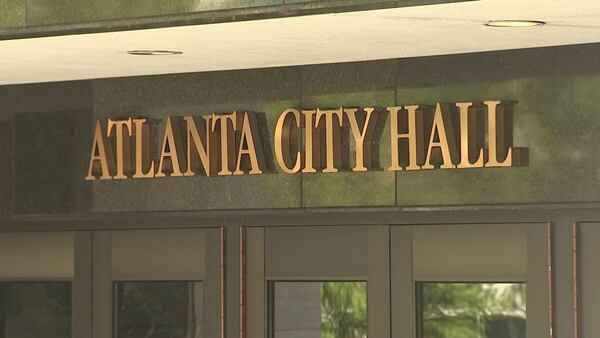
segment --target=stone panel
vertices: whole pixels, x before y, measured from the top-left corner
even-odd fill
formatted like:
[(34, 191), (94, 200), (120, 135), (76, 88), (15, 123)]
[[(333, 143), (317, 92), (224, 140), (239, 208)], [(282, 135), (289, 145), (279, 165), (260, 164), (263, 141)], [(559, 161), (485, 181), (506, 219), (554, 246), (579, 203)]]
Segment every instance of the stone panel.
[(95, 9), (92, 5), (82, 6), (81, 1), (75, 0), (58, 0), (54, 1), (36, 0), (27, 0), (27, 25), (29, 26), (54, 24), (63, 23), (84, 22), (94, 20), (96, 14), (94, 13)]
[(23, 214), (49, 214), (75, 212), (87, 210), (89, 205), (89, 195), (82, 183), (84, 170), (82, 156), (85, 152), (81, 145), (85, 143), (81, 138), (91, 132), (90, 128), (86, 126), (89, 122), (89, 112), (77, 111), (57, 112), (24, 113), (16, 115), (15, 122), (15, 188), (16, 192), (15, 203), (15, 212)]
[[(207, 11), (264, 6), (282, 4), (282, 0), (219, 0), (215, 1), (209, 0), (108, 0), (89, 2), (84, 5), (79, 0), (21, 0), (27, 3), (27, 25), (67, 24), (115, 19), (132, 18)], [(6, 22), (12, 27), (16, 26), (13, 21), (7, 19), (0, 22)], [(8, 5), (18, 0), (10, 0)]]
[(15, 177), (14, 181), (15, 199), (15, 213), (26, 214), (49, 214), (88, 211), (90, 205), (91, 189), (84, 186), (82, 180), (84, 176), (85, 160), (88, 150), (88, 137), (91, 133), (91, 109), (85, 109), (91, 105), (90, 85), (85, 82), (71, 82), (67, 83), (57, 83), (15, 86), (14, 104), (11, 108), (15, 115), (14, 158)]
[[(399, 206), (471, 204), (573, 202), (599, 201), (600, 197), (600, 157), (596, 156), (597, 131), (600, 126), (600, 107), (596, 104), (597, 89), (600, 84), (600, 69), (588, 56), (593, 47), (556, 48), (552, 51), (535, 50), (441, 57), (403, 62), (399, 61), (397, 100), (398, 104), (474, 101), (493, 99), (517, 100), (514, 116), (514, 141), (515, 145), (529, 148), (529, 165), (524, 167), (451, 170), (434, 170), (397, 173), (397, 196)], [(579, 64), (563, 62), (581, 54)]]
[[(22, 214), (167, 210), (218, 210), (323, 207), (466, 205), (527, 203), (600, 202), (600, 157), (595, 156), (600, 112), (596, 101), (600, 78), (600, 67), (595, 60), (599, 46), (584, 46), (344, 64), (108, 79), (0, 87), (0, 136), (2, 157), (15, 160), (0, 162), (0, 175), (7, 183), (0, 186), (0, 213), (16, 212)], [(524, 167), (404, 172), (389, 172), (390, 152), (389, 125), (383, 131), (381, 141), (381, 171), (353, 173), (291, 175), (283, 173), (271, 162), (273, 172), (257, 176), (225, 177), (196, 177), (84, 182), (87, 167), (95, 118), (143, 116), (154, 120), (153, 147), (157, 153), (166, 116), (195, 115), (247, 110), (264, 113), (267, 153), (273, 157), (273, 131), (278, 116), (286, 108), (331, 108), (361, 106), (385, 107), (397, 104), (452, 102), (467, 100), (479, 101), (493, 98), (517, 100), (514, 129), (516, 145), (530, 148), (529, 165)], [(353, 142), (350, 138), (350, 168), (353, 164)]]
[(14, 94), (15, 90), (14, 86), (0, 86), (0, 215), (8, 215), (12, 213), (13, 207), (13, 199), (14, 173), (13, 168), (14, 162), (13, 143), (14, 117), (11, 109), (14, 99)]
[(91, 107), (91, 86), (89, 81), (69, 81), (65, 82), (42, 83), (19, 85), (14, 86), (14, 92), (11, 101), (8, 105), (15, 114), (24, 113), (63, 111), (88, 110), (88, 115)]
[(21, 27), (26, 25), (26, 19), (25, 15), (26, 7), (26, 0), (3, 0), (0, 4), (0, 29), (5, 28), (14, 28)]
[(13, 120), (2, 120), (0, 123), (0, 215), (6, 215), (11, 213), (13, 208), (13, 186), (14, 182), (13, 167), (14, 158), (13, 149)]
[[(395, 63), (391, 61), (374, 62), (328, 65), (307, 67), (303, 69), (303, 108), (308, 109), (319, 108), (323, 109), (345, 107), (379, 107), (384, 108), (395, 104), (394, 72)], [(395, 178), (394, 173), (385, 170), (385, 164), (389, 162), (389, 143), (384, 135), (389, 135), (389, 125), (387, 121), (381, 137), (380, 159), (382, 166), (382, 170), (359, 173), (349, 172), (303, 174), (303, 206), (310, 207), (339, 206), (370, 206), (395, 205)], [(350, 143), (350, 167), (354, 167), (354, 141), (350, 133), (349, 139)]]
[(262, 6), (277, 5), (285, 2), (282, 0), (215, 0), (196, 0), (194, 11), (202, 11), (223, 9), (240, 8), (255, 7)]
[[(234, 110), (264, 113), (266, 124), (264, 130), (267, 135), (263, 138), (268, 154), (272, 154), (273, 132), (277, 117), (285, 108), (300, 106), (298, 69), (290, 68), (281, 69), (161, 76), (120, 79), (94, 80), (94, 109), (97, 118), (139, 116), (151, 118), (156, 121), (153, 145), (155, 155), (159, 149), (166, 116), (202, 115), (209, 113), (230, 113)], [(148, 180), (123, 180), (86, 182), (94, 187), (94, 210), (99, 211), (246, 209), (267, 208), (291, 208), (300, 206), (300, 176), (277, 172), (252, 175), (217, 177), (171, 177)], [(279, 170), (274, 165), (271, 170)]]

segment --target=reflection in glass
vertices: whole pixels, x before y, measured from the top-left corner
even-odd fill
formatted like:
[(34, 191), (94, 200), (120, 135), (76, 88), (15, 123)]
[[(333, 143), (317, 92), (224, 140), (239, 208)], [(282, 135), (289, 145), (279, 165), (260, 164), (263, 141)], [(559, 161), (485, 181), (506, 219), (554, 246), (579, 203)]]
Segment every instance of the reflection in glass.
[(270, 325), (271, 338), (363, 338), (367, 337), (367, 294), (365, 282), (276, 282), (271, 284), (270, 290), (271, 294)]
[(418, 314), (419, 322), (419, 338), (526, 338), (526, 284), (520, 283), (418, 283), (419, 304), (420, 310)]
[(115, 282), (115, 338), (202, 338), (203, 294), (202, 282), (167, 281), (169, 282)]
[(71, 282), (1, 282), (0, 287), (0, 338), (67, 338), (71, 336)]

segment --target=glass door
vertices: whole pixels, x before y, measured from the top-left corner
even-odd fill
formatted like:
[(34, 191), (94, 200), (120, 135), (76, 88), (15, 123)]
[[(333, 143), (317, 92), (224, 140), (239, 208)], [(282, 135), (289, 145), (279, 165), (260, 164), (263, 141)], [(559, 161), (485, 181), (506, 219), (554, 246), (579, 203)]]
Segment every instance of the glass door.
[(74, 274), (74, 235), (70, 232), (49, 232), (45, 233), (0, 233), (0, 338), (35, 338), (39, 337), (56, 338), (67, 338), (72, 336), (72, 289)]
[(95, 337), (134, 338), (154, 338), (170, 337), (193, 338), (216, 337), (220, 336), (220, 241), (218, 229), (167, 229), (163, 230), (120, 230), (104, 232), (95, 234), (95, 274), (94, 281), (95, 307), (99, 314), (95, 320), (99, 328), (95, 332)]
[(392, 257), (392, 295), (393, 337), (442, 338), (519, 338), (547, 336), (550, 331), (549, 264), (551, 260), (548, 255), (549, 238), (546, 224), (462, 224), (391, 227)]
[(247, 279), (246, 283), (247, 299), (246, 307), (247, 337), (296, 338), (356, 338), (389, 336), (389, 247), (387, 226), (301, 226), (295, 227), (247, 228)]

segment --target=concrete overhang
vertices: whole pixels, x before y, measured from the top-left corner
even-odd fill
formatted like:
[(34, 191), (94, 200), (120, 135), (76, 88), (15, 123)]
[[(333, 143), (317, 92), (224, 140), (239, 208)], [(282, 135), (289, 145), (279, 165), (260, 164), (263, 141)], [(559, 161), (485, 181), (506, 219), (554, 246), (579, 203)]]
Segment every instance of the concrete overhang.
[[(582, 0), (575, 2), (567, 0), (481, 0), (474, 1), (320, 14), (207, 24), (195, 24), (171, 27), (110, 32), (15, 39), (0, 41), (0, 84), (14, 84), (144, 75), (274, 67), (428, 56), (540, 47), (594, 43), (600, 43), (600, 7), (597, 0)], [(544, 26), (511, 28), (488, 27), (484, 25), (487, 21), (499, 19), (538, 20), (546, 22)], [(161, 56), (129, 55), (130, 50), (166, 50), (181, 51), (181, 55)]]
[(89, 33), (94, 33), (179, 26), (221, 23), (321, 14), (336, 13), (448, 3), (477, 0), (174, 0), (118, 0), (89, 2), (77, 0), (12, 0), (8, 2), (0, 2), (0, 40)]

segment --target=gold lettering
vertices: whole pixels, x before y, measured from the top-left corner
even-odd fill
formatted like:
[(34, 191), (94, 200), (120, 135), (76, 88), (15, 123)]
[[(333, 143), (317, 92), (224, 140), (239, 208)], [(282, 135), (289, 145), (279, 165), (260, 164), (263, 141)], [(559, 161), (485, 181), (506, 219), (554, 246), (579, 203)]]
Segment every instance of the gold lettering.
[[(488, 134), (488, 160), (484, 167), (510, 167), (516, 165), (522, 165), (528, 162), (528, 155), (527, 148), (513, 147), (513, 131), (512, 110), (514, 102), (486, 101), (483, 103), (487, 106)], [(505, 153), (506, 155), (502, 161), (498, 161), (498, 157)]]
[[(132, 178), (154, 178), (154, 161), (150, 161), (150, 128), (146, 121), (145, 117), (144, 119), (133, 119), (135, 138), (135, 172)], [(149, 167), (146, 173), (143, 171), (145, 167)]]
[(368, 167), (373, 168), (373, 164), (372, 143), (377, 121), (370, 122), (372, 120), (376, 120), (377, 113), (374, 113), (375, 109), (373, 108), (364, 108), (365, 116), (364, 126), (361, 131), (356, 117), (357, 109), (344, 109), (350, 125), (355, 142), (355, 166), (351, 171), (358, 172), (363, 172), (368, 170)]
[[(116, 141), (116, 174), (112, 179), (126, 179), (125, 168), (129, 173), (130, 169), (130, 137), (132, 133), (131, 126), (131, 117), (127, 120), (118, 120), (114, 121), (108, 118), (107, 131), (107, 137), (111, 137), (113, 127), (116, 127), (115, 135)], [(126, 126), (127, 137), (123, 137), (123, 131)]]
[(286, 173), (290, 174), (299, 172), (302, 167), (302, 156), (299, 150), (296, 150), (296, 154), (294, 163), (292, 167), (287, 163), (290, 163), (292, 159), (291, 141), (292, 137), (292, 123), (289, 123), (290, 118), (287, 116), (291, 116), (295, 122), (297, 128), (301, 128), (300, 113), (297, 109), (286, 109), (280, 116), (276, 125), (274, 137), (274, 147), (276, 159), (280, 168)]
[[(84, 180), (107, 179), (147, 178), (173, 176), (217, 175), (221, 176), (250, 174), (257, 175), (272, 170), (271, 156), (265, 157), (258, 121), (263, 116), (249, 112), (239, 113), (235, 111), (230, 114), (212, 114), (199, 117), (185, 116), (187, 151), (184, 156), (178, 128), (181, 118), (167, 117), (159, 160), (151, 157), (150, 124), (146, 118), (129, 118), (125, 120), (107, 120), (105, 131), (101, 122), (96, 120), (88, 170)], [(446, 104), (437, 103), (434, 109), (418, 105), (394, 106), (386, 108), (390, 115), (391, 171), (429, 169), (508, 167), (527, 164), (528, 148), (513, 147), (513, 101), (488, 100), (483, 103), (465, 102)], [(281, 170), (286, 173), (335, 173), (341, 169), (348, 170), (349, 155), (348, 128), (351, 130), (355, 148), (353, 173), (379, 169), (379, 145), (382, 129), (386, 122), (382, 111), (375, 108), (340, 108), (330, 110), (299, 110), (290, 108), (282, 112), (277, 121), (273, 141), (275, 157)], [(115, 137), (115, 147), (106, 147), (109, 137)], [(455, 122), (460, 124), (459, 130), (454, 129)], [(429, 128), (424, 129), (424, 120)], [(487, 145), (485, 135), (484, 128), (487, 132)]]
[[(343, 120), (343, 110), (341, 108), (337, 110), (323, 110), (317, 109), (315, 124), (315, 128), (319, 128), (322, 117), (325, 117), (325, 132), (326, 162), (326, 166), (322, 172), (325, 173), (330, 173), (339, 172), (335, 165), (341, 163), (341, 158), (340, 131), (337, 125), (342, 128)], [(337, 123), (334, 127), (334, 118), (337, 117)]]
[(319, 131), (315, 132), (313, 124), (313, 116), (315, 116), (316, 112), (315, 110), (303, 110), (302, 113), (305, 117), (305, 148), (304, 150), (305, 154), (304, 158), (305, 158), (304, 168), (302, 169), (302, 173), (315, 173), (316, 170), (313, 163), (320, 163), (320, 151), (314, 152), (314, 145), (320, 145), (320, 135)]
[[(216, 148), (214, 144), (214, 137), (211, 137), (210, 126), (212, 115), (206, 115), (202, 117), (202, 125), (199, 131), (196, 125), (196, 118), (189, 116), (184, 117), (186, 124), (187, 146), (187, 169), (184, 175), (187, 176), (194, 176), (195, 174), (192, 168), (198, 168), (201, 163), (205, 176), (212, 176), (216, 171), (216, 166), (214, 161), (211, 161), (211, 155)], [(193, 156), (194, 152), (197, 156)]]
[[(221, 169), (217, 174), (220, 176), (232, 175), (230, 168), (235, 166), (235, 138), (234, 131), (236, 128), (236, 120), (237, 114), (234, 110), (234, 113), (222, 115), (212, 115), (212, 131), (216, 131), (217, 121), (220, 126), (219, 132), (220, 136), (221, 162)], [(231, 121), (231, 127), (230, 129), (228, 121)]]
[[(411, 105), (405, 106), (403, 111), (401, 106), (389, 107), (386, 109), (390, 112), (391, 144), (391, 167), (387, 170), (394, 171), (403, 170), (400, 163), (400, 154), (406, 155), (402, 157), (406, 159), (407, 165), (405, 170), (420, 170), (419, 161), (423, 156), (423, 117), (422, 112), (419, 108), (419, 105)], [(399, 112), (406, 116), (406, 119), (403, 119), (403, 126), (406, 131), (405, 133), (400, 133), (399, 130), (400, 125), (398, 117)], [(408, 140), (408, 145), (401, 152), (399, 148), (399, 141), (403, 139)]]
[(233, 175), (243, 175), (244, 172), (241, 167), (242, 165), (242, 156), (247, 156), (249, 160), (250, 166), (249, 174), (254, 175), (263, 173), (261, 168), (264, 161), (261, 142), (259, 138), (255, 137), (252, 130), (257, 130), (257, 124), (254, 115), (245, 112), (243, 116), (243, 122), (241, 132), (240, 143), (238, 151), (238, 155), (236, 169), (233, 173)]
[[(461, 153), (461, 160), (457, 167), (458, 168), (479, 168), (484, 166), (484, 149), (480, 147), (477, 153), (477, 111), (469, 108), (474, 104), (471, 102), (461, 102), (456, 104), (460, 112), (460, 131), (461, 139), (460, 143)], [(469, 160), (477, 155), (475, 162)]]
[[(183, 176), (183, 175), (180, 169), (179, 154), (178, 147), (180, 142), (176, 142), (176, 135), (180, 135), (173, 129), (177, 130), (177, 124), (172, 122), (171, 117), (168, 117), (166, 122), (165, 133), (162, 147), (158, 169), (155, 177), (165, 177), (166, 175), (164, 169), (171, 172), (170, 176), (174, 177)], [(171, 165), (164, 160), (168, 158)]]
[[(449, 112), (444, 113), (439, 102), (437, 103), (434, 114), (432, 130), (431, 131), (427, 153), (425, 162), (421, 169), (433, 169), (435, 165), (431, 164), (433, 148), (440, 148), (442, 161), (440, 168), (445, 169), (455, 168), (452, 159), (452, 154), (456, 153), (452, 124), (450, 117), (448, 116)], [(438, 141), (436, 141), (436, 136), (437, 134)], [(449, 133), (445, 132), (449, 129)]]
[(113, 177), (110, 175), (103, 134), (101, 130), (101, 126), (100, 121), (97, 121), (95, 129), (89, 165), (88, 173), (84, 180), (95, 180), (96, 178), (95, 172), (96, 166), (95, 167), (96, 162), (99, 162), (101, 175), (100, 178), (102, 180), (110, 179)]

